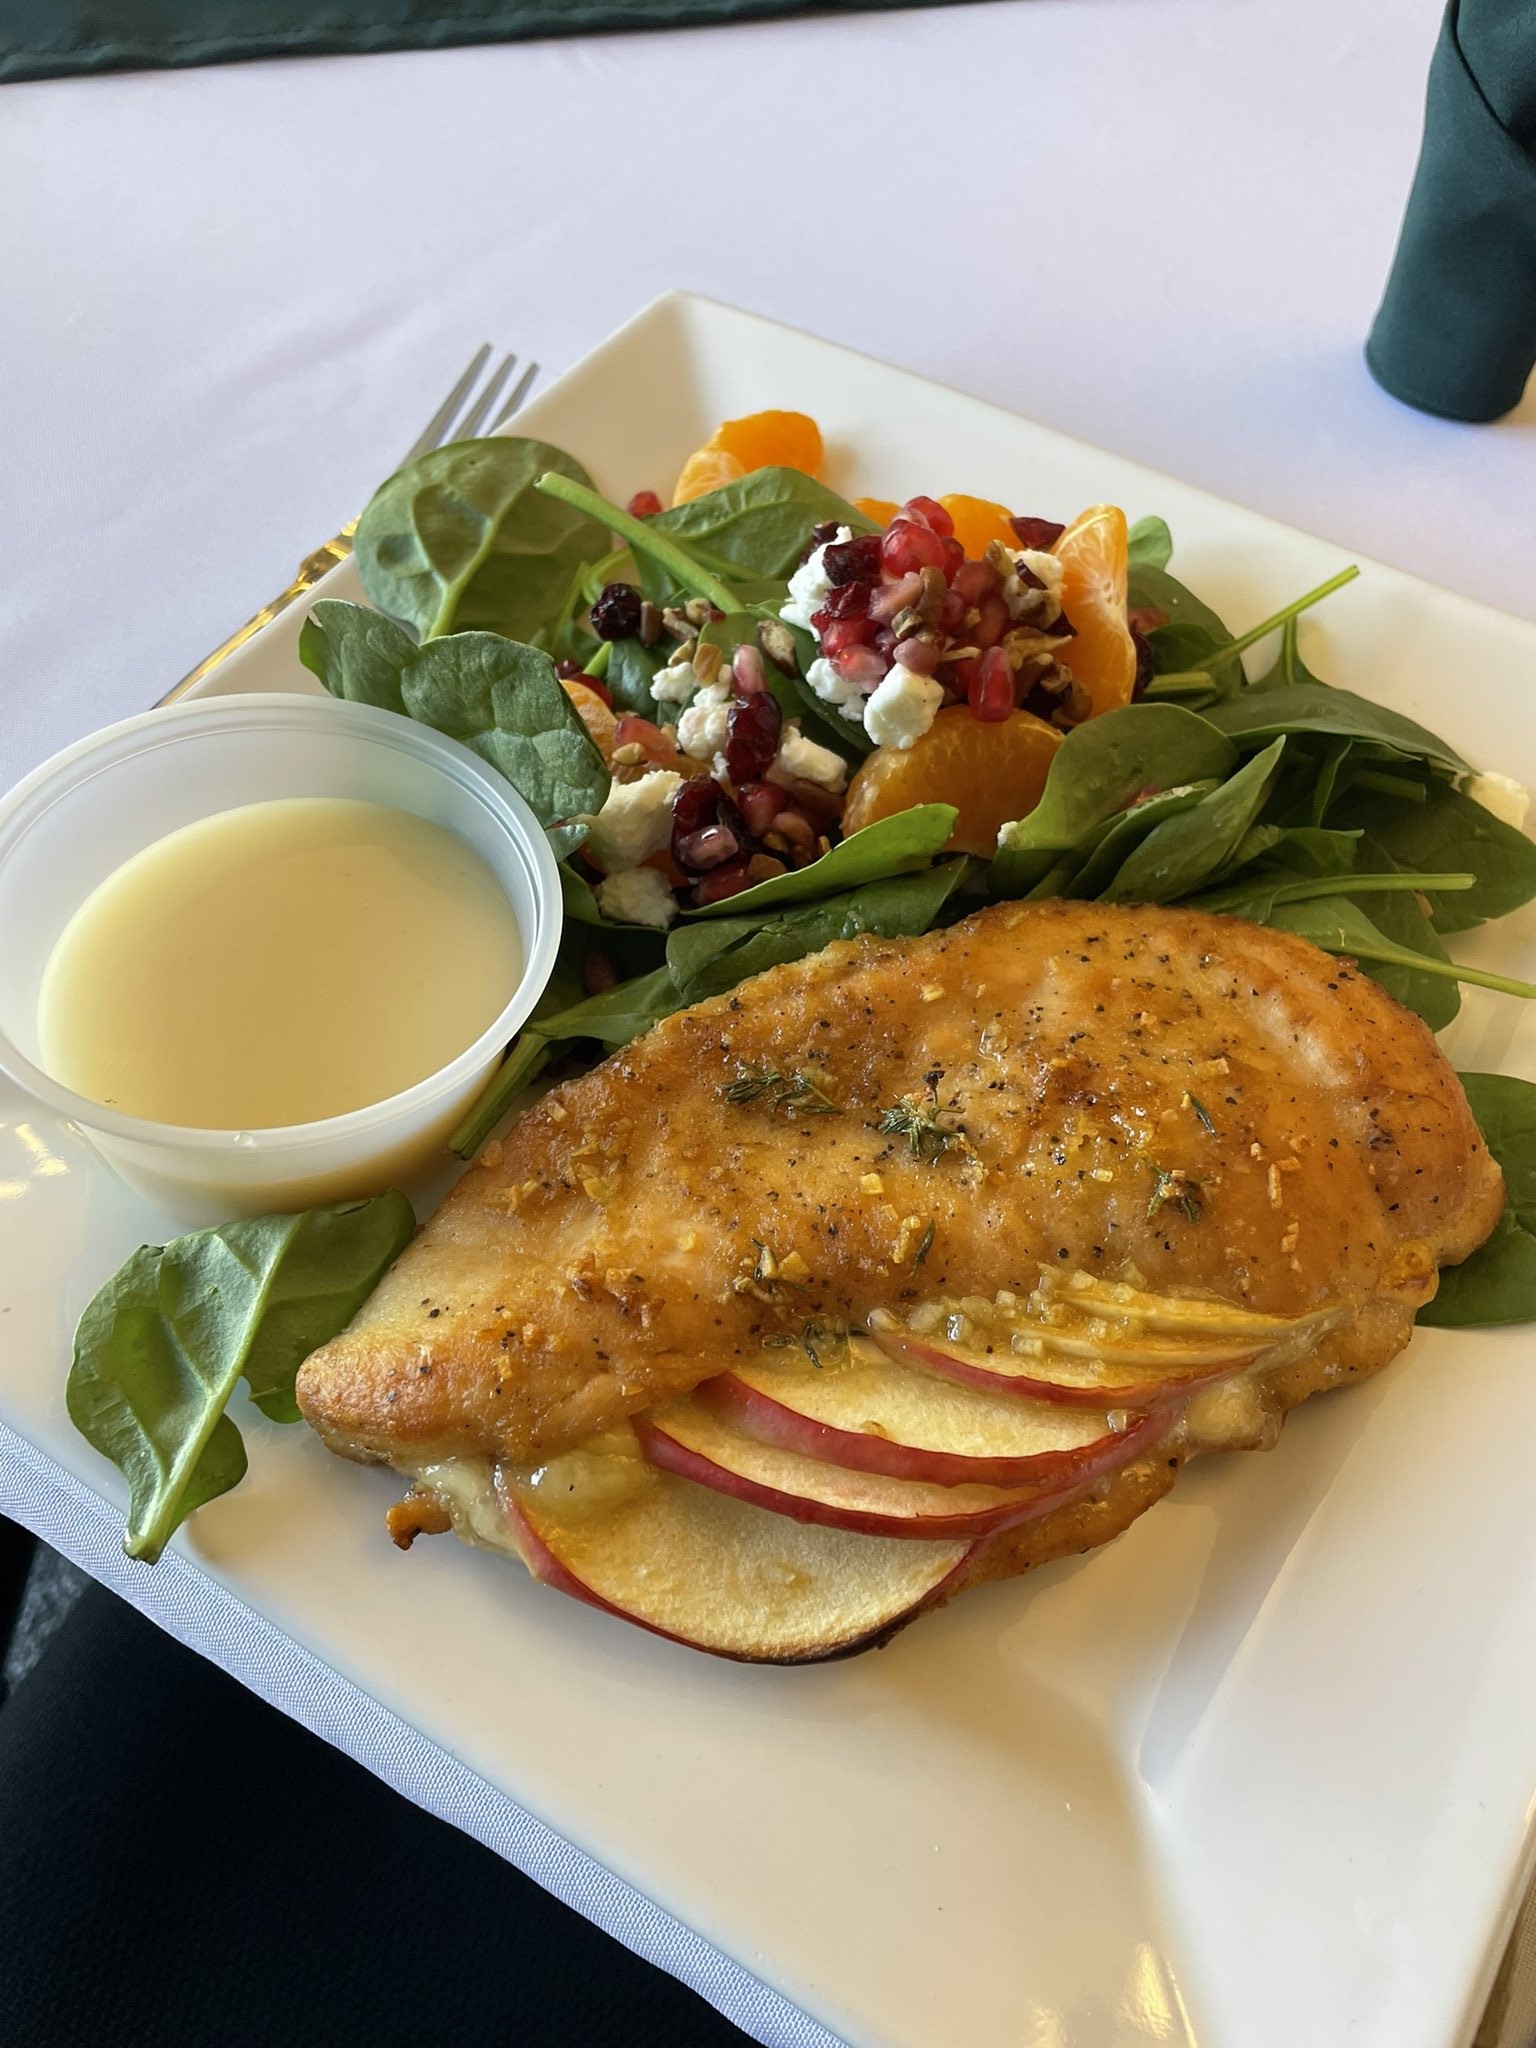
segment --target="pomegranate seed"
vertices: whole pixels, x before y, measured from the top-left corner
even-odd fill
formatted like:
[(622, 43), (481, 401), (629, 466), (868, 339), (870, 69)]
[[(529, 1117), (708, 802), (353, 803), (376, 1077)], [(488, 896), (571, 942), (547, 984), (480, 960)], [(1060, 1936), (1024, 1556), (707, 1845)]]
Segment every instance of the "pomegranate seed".
[(598, 696), (611, 711), (613, 705), (612, 691), (604, 679), (583, 672), (574, 678)]
[(972, 717), (985, 722), (999, 722), (1009, 717), (1015, 708), (1015, 690), (1013, 673), (1006, 654), (1001, 648), (991, 647), (975, 662), (976, 676), (966, 692)]
[(834, 659), (846, 650), (867, 646), (874, 640), (876, 629), (868, 616), (829, 621), (820, 631), (822, 652), (829, 659)]
[(605, 585), (590, 611), (592, 630), (601, 639), (612, 641), (630, 638), (640, 632), (642, 600), (639, 590), (630, 584), (616, 581)]
[(888, 572), (896, 576), (904, 576), (927, 567), (942, 568), (945, 561), (945, 544), (941, 537), (914, 523), (898, 517), (890, 526), (880, 544), (883, 563)]
[(830, 657), (833, 666), (842, 680), (861, 690), (871, 690), (882, 680), (888, 664), (871, 648), (863, 646), (851, 646)]
[(691, 872), (704, 872), (734, 858), (741, 849), (735, 835), (724, 825), (716, 824), (704, 828), (675, 842), (673, 852), (679, 866)]
[(637, 518), (653, 517), (663, 509), (661, 498), (652, 490), (639, 490), (630, 498), (626, 508), (630, 515)]
[(965, 658), (944, 665), (945, 673), (938, 678), (943, 681), (959, 695), (968, 698), (979, 679), (980, 660), (978, 656)]
[(595, 949), (587, 953), (582, 963), (582, 978), (585, 991), (588, 996), (596, 996), (616, 986), (620, 978), (618, 970), (611, 956), (601, 949)]
[(732, 676), (738, 690), (748, 696), (767, 689), (762, 652), (755, 644), (743, 642), (734, 650), (731, 666)]
[(729, 779), (736, 785), (760, 779), (778, 752), (783, 715), (776, 699), (764, 689), (732, 701), (727, 717), (726, 737), (723, 751)]
[(751, 880), (748, 857), (743, 855), (731, 862), (716, 868), (695, 885), (693, 895), (695, 904), (701, 906), (718, 901), (739, 892), (750, 885)]
[(669, 762), (676, 758), (676, 748), (673, 739), (653, 722), (636, 713), (624, 713), (619, 716), (614, 729), (613, 743), (616, 750), (631, 744), (638, 744), (650, 760)]
[(760, 838), (771, 828), (773, 820), (783, 806), (784, 798), (783, 791), (772, 783), (764, 781), (751, 781), (737, 785), (736, 794), (738, 805), (748, 833), (754, 838)]
[(1155, 606), (1129, 607), (1127, 614), (1127, 623), (1133, 633), (1150, 634), (1169, 623), (1169, 613), (1162, 608)]
[(831, 620), (865, 616), (870, 612), (873, 593), (871, 585), (863, 580), (836, 586), (830, 591), (824, 604), (813, 616), (813, 623), (819, 632), (824, 623)]
[(857, 581), (872, 581), (879, 573), (881, 565), (881, 541), (879, 536), (860, 536), (845, 542), (835, 542), (827, 546), (823, 558), (824, 569), (829, 581), (835, 586)]
[(999, 589), (999, 578), (990, 563), (978, 560), (966, 560), (951, 579), (952, 586), (965, 600), (968, 605), (975, 605)]
[(876, 652), (883, 656), (888, 665), (893, 658), (899, 643), (895, 632), (888, 627), (882, 627), (875, 634), (873, 644)]
[(556, 672), (558, 677), (564, 680), (575, 679), (584, 675), (581, 664), (571, 659), (562, 659), (556, 662)]
[(1064, 524), (1036, 517), (1016, 516), (1009, 519), (1021, 546), (1038, 551), (1050, 551), (1065, 530)]
[(889, 623), (900, 611), (917, 603), (922, 594), (921, 576), (914, 573), (885, 584), (871, 595), (869, 605), (870, 616), (881, 624)]
[(962, 544), (957, 539), (941, 537), (944, 554), (942, 567), (946, 580), (951, 580), (963, 565), (966, 559)]
[(945, 592), (940, 608), (938, 622), (941, 630), (948, 634), (956, 634), (961, 630), (968, 607), (964, 599), (957, 591), (951, 590)]
[(968, 631), (972, 643), (983, 650), (995, 647), (1010, 626), (1010, 616), (1006, 602), (999, 593), (993, 593), (982, 600), (978, 608), (978, 620)]
[(914, 635), (900, 641), (895, 649), (894, 658), (897, 663), (917, 675), (931, 677), (939, 664), (939, 648), (934, 642)]
[(898, 516), (924, 526), (941, 537), (951, 537), (954, 531), (953, 520), (944, 507), (930, 496), (919, 495), (908, 500), (902, 507)]

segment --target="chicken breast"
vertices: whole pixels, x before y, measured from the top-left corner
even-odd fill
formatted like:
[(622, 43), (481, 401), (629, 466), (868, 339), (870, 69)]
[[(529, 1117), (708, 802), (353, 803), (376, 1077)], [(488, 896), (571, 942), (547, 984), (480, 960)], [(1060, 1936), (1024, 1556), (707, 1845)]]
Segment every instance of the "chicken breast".
[[(999, 906), (917, 940), (843, 942), (667, 1020), (589, 1074), (553, 1089), (485, 1150), (344, 1333), (309, 1359), (297, 1382), (302, 1411), (335, 1451), (412, 1470), (467, 1454), (524, 1462), (558, 1453), (815, 1322), (909, 1316), (928, 1302), (1036, 1291), (1043, 1276), (1095, 1275), (1317, 1322), (1269, 1387), (1280, 1409), (1320, 1386), (1373, 1372), (1402, 1349), (1443, 1265), (1468, 1256), (1500, 1215), (1504, 1189), (1455, 1076), (1428, 1029), (1355, 968), (1291, 935), (1184, 910), (1054, 902)], [(1126, 1467), (1106, 1494), (991, 1547), (987, 1577), (1103, 1540), (1159, 1495), (1173, 1475), (1168, 1458)]]

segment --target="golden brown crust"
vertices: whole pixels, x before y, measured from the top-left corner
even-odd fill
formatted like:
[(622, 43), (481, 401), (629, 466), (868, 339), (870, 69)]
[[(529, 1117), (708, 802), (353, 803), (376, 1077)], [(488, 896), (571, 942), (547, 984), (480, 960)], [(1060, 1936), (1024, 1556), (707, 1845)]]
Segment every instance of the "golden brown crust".
[[(298, 1384), (303, 1412), (338, 1452), (406, 1466), (476, 1452), (521, 1460), (563, 1449), (822, 1316), (852, 1319), (935, 1295), (1028, 1293), (1043, 1270), (1115, 1273), (1132, 1262), (1152, 1290), (1202, 1290), (1282, 1316), (1338, 1305), (1327, 1356), (1338, 1378), (1372, 1372), (1403, 1347), (1440, 1264), (1466, 1257), (1497, 1220), (1504, 1191), (1453, 1073), (1428, 1030), (1365, 976), (1292, 935), (1182, 910), (1051, 903), (999, 906), (920, 940), (842, 942), (672, 1018), (586, 1076), (555, 1089), (486, 1150), (344, 1334), (307, 1361)], [(878, 1127), (882, 1112), (905, 1098), (949, 1111), (965, 1139), (920, 1150)], [(742, 1073), (810, 1077), (839, 1113), (725, 1095)], [(1169, 1172), (1199, 1185), (1198, 1219), (1149, 1198)]]

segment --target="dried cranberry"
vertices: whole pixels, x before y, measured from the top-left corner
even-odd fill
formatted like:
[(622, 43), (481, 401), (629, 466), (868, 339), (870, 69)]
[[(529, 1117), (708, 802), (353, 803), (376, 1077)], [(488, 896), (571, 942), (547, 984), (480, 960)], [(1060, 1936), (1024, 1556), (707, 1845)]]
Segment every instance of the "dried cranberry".
[(1138, 698), (1143, 695), (1156, 672), (1156, 656), (1148, 635), (1133, 623), (1130, 628), (1136, 659), (1133, 687), (1133, 697)]
[(822, 522), (812, 528), (810, 548), (806, 552), (808, 553), (816, 547), (836, 542), (841, 529), (837, 522)]
[(613, 700), (611, 689), (605, 680), (583, 671), (573, 678), (595, 694), (612, 710)]
[(565, 680), (576, 678), (584, 674), (581, 664), (575, 660), (567, 659), (562, 659), (556, 662), (556, 672), (558, 677)]
[(760, 778), (771, 764), (778, 751), (783, 716), (776, 700), (767, 690), (734, 699), (728, 711), (724, 755), (727, 771), (733, 784), (740, 785)]
[(844, 542), (835, 541), (826, 547), (823, 557), (824, 573), (834, 586), (859, 581), (870, 583), (879, 575), (882, 562), (882, 544), (880, 536), (859, 536)]
[(631, 516), (638, 518), (653, 517), (662, 511), (662, 501), (653, 490), (641, 490), (636, 492), (628, 502), (627, 510)]
[(952, 587), (972, 606), (999, 589), (999, 578), (991, 563), (979, 560), (966, 560), (951, 578)]
[(876, 628), (868, 616), (829, 620), (824, 626), (818, 626), (823, 654), (829, 659), (849, 648), (869, 645), (875, 638)]
[(898, 516), (924, 526), (942, 537), (953, 536), (954, 528), (952, 517), (943, 506), (931, 497), (920, 495), (908, 500), (902, 507)]
[(967, 689), (967, 699), (972, 716), (983, 722), (997, 722), (1008, 718), (1015, 707), (1015, 688), (1013, 672), (1005, 652), (1000, 647), (992, 647), (982, 654), (974, 666), (976, 672)]
[(640, 591), (628, 583), (611, 582), (605, 586), (591, 608), (592, 629), (601, 639), (613, 641), (634, 637), (640, 631), (642, 602)]
[(922, 527), (898, 517), (890, 526), (879, 545), (884, 566), (889, 573), (900, 577), (925, 567), (943, 568), (945, 561), (945, 545), (941, 537)]
[(994, 593), (980, 600), (977, 622), (967, 630), (972, 643), (982, 649), (992, 648), (1000, 641), (1010, 624), (1010, 616), (1006, 602), (1000, 594)]
[(741, 815), (724, 790), (709, 777), (692, 777), (681, 785), (673, 798), (671, 852), (678, 866), (690, 872), (699, 873), (733, 857), (748, 835)]
[(813, 623), (819, 631), (825, 621), (861, 616), (869, 614), (873, 592), (870, 583), (861, 580), (838, 585), (830, 591), (824, 604), (813, 616)]
[(1050, 551), (1065, 529), (1064, 524), (1040, 518), (1020, 515), (1009, 518), (1021, 546), (1036, 551)]
[(620, 978), (617, 967), (611, 956), (599, 947), (587, 952), (582, 964), (582, 978), (585, 991), (588, 996), (596, 996), (616, 986)]

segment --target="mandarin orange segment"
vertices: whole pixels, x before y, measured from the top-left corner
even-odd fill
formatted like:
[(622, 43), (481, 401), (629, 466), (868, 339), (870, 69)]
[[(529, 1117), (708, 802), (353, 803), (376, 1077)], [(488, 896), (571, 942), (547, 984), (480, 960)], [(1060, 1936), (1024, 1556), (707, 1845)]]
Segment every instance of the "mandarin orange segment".
[(1060, 536), (1053, 551), (1063, 566), (1061, 604), (1076, 633), (1056, 656), (1088, 694), (1094, 716), (1130, 703), (1136, 675), (1136, 651), (1127, 620), (1128, 564), (1128, 528), (1124, 512), (1114, 505), (1095, 505), (1082, 512)]
[(707, 444), (690, 456), (680, 472), (671, 500), (674, 506), (686, 503), (739, 478), (745, 473), (745, 467), (733, 454)]
[(954, 804), (958, 814), (947, 848), (989, 858), (996, 850), (1000, 827), (1025, 815), (1038, 802), (1062, 732), (1023, 710), (995, 723), (978, 721), (964, 704), (940, 710), (931, 728), (908, 749), (876, 748), (857, 769), (850, 784), (842, 822), (845, 834), (914, 806), (934, 802)]
[(725, 421), (717, 428), (708, 445), (734, 456), (745, 472), (772, 466), (791, 467), (813, 477), (819, 475), (823, 457), (823, 441), (816, 421), (803, 413), (784, 410), (764, 410), (737, 420)]
[(606, 762), (611, 763), (617, 721), (615, 714), (599, 693), (577, 678), (562, 679), (562, 686), (591, 738)]
[(984, 557), (989, 544), (995, 539), (1011, 549), (1018, 545), (1007, 508), (997, 503), (962, 494), (948, 494), (938, 501), (949, 514), (954, 524), (954, 535), (961, 543), (967, 556), (976, 559)]
[(895, 502), (859, 496), (851, 501), (855, 509), (876, 525), (882, 528), (888, 526), (900, 508)]

